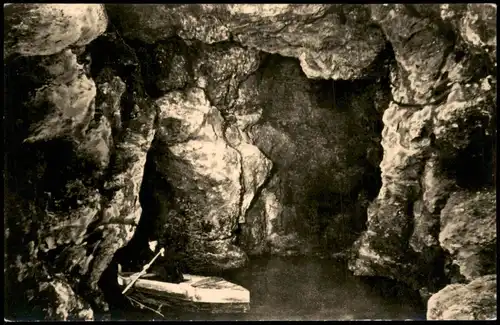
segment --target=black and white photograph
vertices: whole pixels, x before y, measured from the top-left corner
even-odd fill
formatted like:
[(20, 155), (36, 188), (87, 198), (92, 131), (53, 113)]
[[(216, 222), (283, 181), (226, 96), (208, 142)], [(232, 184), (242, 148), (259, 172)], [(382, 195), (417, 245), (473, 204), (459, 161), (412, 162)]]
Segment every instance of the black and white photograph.
[(497, 128), (497, 5), (493, 3), (324, 3), (305, 4), (287, 3), (179, 3), (4, 3), (4, 118), (4, 321), (236, 321), (497, 320), (497, 263), (496, 178)]

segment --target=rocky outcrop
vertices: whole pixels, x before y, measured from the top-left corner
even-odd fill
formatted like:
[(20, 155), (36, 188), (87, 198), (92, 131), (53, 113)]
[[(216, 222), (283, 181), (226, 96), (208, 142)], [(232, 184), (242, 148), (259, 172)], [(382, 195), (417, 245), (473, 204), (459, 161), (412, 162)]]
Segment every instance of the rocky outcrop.
[[(88, 49), (82, 47), (103, 32), (106, 27), (106, 16), (101, 5), (62, 6), (58, 5), (15, 5), (10, 8), (14, 13), (6, 19), (21, 19), (11, 30), (14, 44), (10, 46), (22, 56), (12, 56), (7, 59), (7, 82), (6, 89), (9, 108), (5, 117), (12, 122), (6, 131), (6, 168), (7, 172), (6, 189), (7, 274), (10, 278), (8, 291), (19, 309), (26, 301), (15, 299), (25, 291), (29, 300), (43, 310), (46, 317), (53, 319), (92, 318), (94, 310), (107, 310), (99, 285), (100, 278), (116, 251), (130, 240), (139, 221), (141, 210), (138, 200), (147, 151), (153, 138), (154, 106), (145, 100), (132, 85), (128, 90), (137, 92), (128, 95), (125, 84), (110, 64), (107, 71), (91, 71)], [(133, 117), (121, 103), (125, 93), (137, 112)], [(39, 23), (42, 27), (33, 30), (35, 34), (24, 35), (16, 29)], [(21, 18), (20, 13), (26, 11), (30, 14)], [(59, 30), (64, 25), (64, 36)], [(38, 285), (30, 287), (30, 282)]]
[(452, 284), (447, 286), (431, 297), (428, 302), (427, 320), (496, 320), (497, 316), (496, 289), (496, 275), (488, 275), (477, 278), (468, 284)]
[[(211, 268), (230, 268), (240, 266), (246, 259), (235, 243), (251, 254), (270, 252), (277, 254), (314, 253), (327, 245), (338, 251), (348, 248), (357, 234), (342, 235), (363, 226), (363, 206), (376, 188), (379, 145), (369, 137), (375, 137), (384, 105), (383, 87), (372, 86), (369, 81), (352, 84), (345, 82), (336, 86), (330, 82), (312, 82), (304, 75), (297, 61), (276, 56), (263, 57), (257, 51), (229, 43), (209, 45), (183, 41), (175, 37), (142, 50), (144, 61), (157, 62), (163, 50), (173, 54), (176, 62), (189, 62), (179, 67), (180, 75), (160, 74), (151, 86), (155, 94), (162, 94), (160, 85), (171, 84), (184, 85), (183, 89), (161, 95), (157, 101), (160, 108), (159, 125), (151, 160), (155, 161), (149, 189), (157, 193), (147, 195), (156, 207), (146, 214), (161, 216), (152, 228), (159, 229), (158, 237), (172, 238), (173, 233), (187, 233), (183, 240), (166, 240), (180, 243), (178, 250), (190, 269)], [(308, 200), (321, 201), (334, 200), (333, 204), (325, 206), (309, 204)], [(375, 182), (362, 192), (363, 183), (371, 182), (370, 176)], [(338, 217), (328, 222), (330, 211)], [(168, 188), (163, 195), (158, 193), (158, 188)], [(360, 146), (357, 151), (352, 150), (353, 142)], [(355, 100), (350, 111), (349, 97)], [(382, 68), (378, 73), (381, 79), (385, 73)], [(144, 64), (144, 70), (150, 70), (150, 64)], [(335, 92), (339, 99), (334, 103), (328, 102), (335, 99)], [(346, 124), (351, 118), (357, 122)], [(156, 186), (154, 179), (161, 179)], [(338, 231), (343, 225), (346, 231)], [(364, 87), (355, 92), (355, 87)], [(367, 128), (371, 131), (362, 135)]]
[(4, 32), (4, 58), (16, 53), (24, 56), (53, 55), (70, 46), (85, 46), (105, 31), (107, 26), (107, 17), (103, 5), (95, 4), (83, 4), (68, 6), (64, 4), (12, 4), (4, 8), (4, 20), (6, 28)]
[(70, 285), (64, 279), (55, 279), (51, 281), (39, 284), (39, 294), (43, 296), (48, 301), (47, 318), (52, 319), (57, 319), (68, 320), (72, 319), (89, 320), (94, 320), (94, 313), (88, 304), (82, 299), (76, 295)]
[[(129, 240), (143, 246), (154, 236), (182, 266), (194, 272), (242, 267), (249, 254), (308, 254), (353, 251), (349, 267), (359, 276), (388, 276), (431, 295), (451, 282), (480, 281), (477, 277), (493, 273), (495, 252), (494, 203), (496, 116), (496, 5), (486, 4), (400, 5), (261, 4), (107, 5), (11, 4), (5, 8), (4, 52), (6, 79), (6, 268), (12, 304), (38, 306), (42, 316), (55, 319), (91, 319), (107, 306), (101, 287), (116, 277), (111, 267), (120, 248), (135, 270), (140, 258), (130, 249)], [(480, 285), (470, 287), (445, 287), (463, 296), (469, 307), (457, 307), (442, 291), (434, 296), (432, 318), (453, 318), (452, 313), (476, 313), (468, 291), (480, 292)]]
[(379, 28), (370, 23), (369, 7), (361, 5), (330, 5), (320, 4), (308, 5), (286, 4), (219, 4), (149, 5), (136, 4), (132, 5), (106, 5), (112, 20), (117, 22), (126, 37), (152, 43), (177, 35), (186, 40), (198, 40), (209, 44), (226, 41), (235, 41), (243, 45), (269, 53), (276, 53), (284, 56), (298, 58), (305, 73), (309, 78), (336, 79), (352, 79), (361, 77), (374, 61), (380, 51), (384, 48), (385, 40)]
[(245, 139), (246, 135), (234, 125), (228, 126), (220, 111), (210, 104), (202, 88), (192, 88), (182, 92), (171, 92), (156, 101), (160, 108), (159, 119), (159, 130), (155, 149), (162, 153), (154, 156), (157, 171), (173, 188), (174, 203), (167, 215), (160, 215), (157, 224), (161, 228), (172, 224), (171, 218), (183, 218), (188, 227), (188, 242), (184, 250), (189, 261), (185, 261), (191, 269), (207, 268), (228, 269), (242, 266), (246, 261), (246, 254), (232, 243), (233, 232), (238, 226), (257, 190), (265, 180), (272, 164), (258, 149)]
[(438, 7), (441, 18), (453, 25), (454, 29), (458, 32), (464, 41), (474, 50), (480, 53), (487, 52), (491, 60), (496, 61), (496, 45), (497, 31), (495, 19), (497, 10), (495, 4), (478, 4), (472, 3), (470, 4), (443, 4)]
[[(487, 59), (487, 47), (478, 52), (478, 48), (472, 49), (455, 28), (430, 12), (425, 15), (421, 13), (422, 8), (405, 5), (373, 5), (372, 18), (379, 23), (393, 48), (397, 66), (391, 71), (392, 101), (383, 118), (382, 145), (384, 149), (384, 156), (381, 164), (382, 184), (378, 197), (368, 209), (368, 229), (358, 240), (355, 247), (356, 253), (349, 267), (358, 275), (382, 275), (407, 282), (416, 288), (429, 287), (431, 291), (440, 289), (443, 284), (437, 278), (443, 278), (442, 243), (439, 232), (439, 216), (450, 194), (458, 188), (475, 188), (492, 185), (493, 153), (495, 92), (491, 88), (497, 82), (491, 73), (495, 63)], [(484, 6), (484, 14), (491, 11), (489, 6)], [(469, 12), (477, 7), (467, 7)], [(443, 11), (448, 10), (449, 6), (443, 6)], [(428, 38), (435, 40), (429, 44)], [(437, 268), (442, 274), (435, 273)]]
[(450, 254), (452, 264), (458, 266), (460, 275), (468, 281), (470, 281), (480, 276), (496, 273), (496, 249), (497, 245), (496, 238), (496, 192), (491, 190), (473, 193), (461, 192), (453, 193), (449, 199), (446, 205), (441, 212), (441, 224), (439, 236), (440, 246)]
[(96, 87), (94, 81), (90, 79), (85, 75), (83, 66), (77, 63), (77, 56), (69, 49), (61, 53), (42, 60), (41, 64), (48, 73), (47, 85), (37, 90), (32, 100), (35, 107), (39, 107), (43, 105), (50, 109), (41, 121), (34, 123), (31, 127), (30, 135), (23, 141), (27, 142), (46, 141), (67, 136), (72, 136), (76, 129), (82, 133), (88, 128), (94, 109), (94, 99), (96, 95)]
[(247, 260), (246, 254), (235, 243), (235, 234), (257, 192), (266, 179), (272, 164), (249, 139), (245, 129), (259, 117), (245, 106), (244, 98), (237, 96), (239, 84), (258, 66), (260, 53), (229, 44), (206, 45), (202, 44), (191, 45), (175, 37), (153, 46), (139, 45), (138, 55), (144, 59), (143, 70), (146, 74), (152, 72), (151, 67), (165, 62), (179, 73), (175, 74), (170, 71), (156, 75), (148, 89), (159, 98), (155, 101), (159, 108), (157, 132), (150, 156), (151, 167), (145, 177), (145, 187), (142, 202), (148, 207), (144, 217), (144, 224), (152, 225), (153, 232), (146, 226), (141, 227), (140, 238), (159, 238), (161, 246), (168, 246), (178, 263), (180, 258), (182, 264), (191, 271), (228, 269), (242, 266)]

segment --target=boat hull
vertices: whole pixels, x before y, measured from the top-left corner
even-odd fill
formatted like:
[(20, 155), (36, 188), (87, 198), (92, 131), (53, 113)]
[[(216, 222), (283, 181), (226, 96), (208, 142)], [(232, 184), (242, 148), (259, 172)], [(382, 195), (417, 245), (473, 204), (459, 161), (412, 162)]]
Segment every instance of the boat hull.
[[(241, 286), (232, 283), (218, 277), (209, 277), (184, 274), (184, 282), (176, 284), (155, 280), (156, 274), (146, 274), (134, 283), (131, 289), (127, 291), (126, 295), (148, 305), (154, 305), (160, 312), (163, 310), (180, 310), (188, 312), (231, 313), (244, 313), (249, 311), (250, 307), (250, 292)], [(119, 275), (118, 282), (124, 289), (134, 278), (133, 273), (124, 273)]]

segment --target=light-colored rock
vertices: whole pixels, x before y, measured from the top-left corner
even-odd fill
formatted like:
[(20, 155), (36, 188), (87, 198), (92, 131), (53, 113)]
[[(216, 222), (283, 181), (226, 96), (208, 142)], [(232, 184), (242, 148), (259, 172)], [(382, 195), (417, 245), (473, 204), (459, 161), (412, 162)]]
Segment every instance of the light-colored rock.
[[(22, 136), (14, 155), (19, 154), (30, 161), (27, 170), (15, 170), (11, 162), (11, 172), (16, 173), (19, 185), (33, 189), (17, 197), (17, 205), (26, 205), (26, 209), (17, 209), (15, 222), (24, 224), (22, 230), (27, 238), (18, 237), (11, 245), (18, 256), (12, 257), (11, 267), (20, 282), (38, 281), (43, 287), (34, 288), (31, 295), (43, 299), (53, 291), (63, 292), (67, 297), (55, 299), (55, 305), (41, 304), (50, 317), (69, 318), (88, 318), (93, 316), (78, 315), (78, 311), (72, 306), (83, 299), (88, 303), (92, 302), (106, 311), (107, 306), (98, 284), (103, 272), (109, 265), (116, 251), (128, 243), (132, 237), (141, 215), (139, 196), (147, 153), (154, 136), (153, 124), (155, 115), (154, 106), (139, 97), (135, 89), (127, 99), (134, 102), (136, 114), (122, 117), (121, 97), (126, 90), (125, 84), (108, 69), (97, 85), (89, 76), (88, 64), (80, 64), (77, 60), (82, 51), (81, 47), (59, 51), (53, 55), (14, 58), (9, 62), (15, 66), (19, 60), (29, 65), (23, 77), (28, 83), (26, 89), (16, 89), (24, 96), (23, 91), (35, 94), (28, 100), (16, 98), (12, 101), (27, 111), (24, 123), (17, 130)], [(81, 46), (98, 36), (93, 28), (106, 28), (92, 21), (92, 28), (86, 30), (84, 25), (80, 40), (67, 45)], [(49, 282), (54, 273), (60, 273), (65, 279), (63, 284)], [(31, 242), (32, 248), (18, 251), (27, 241)], [(20, 190), (10, 183), (10, 191)], [(45, 270), (50, 262), (50, 271)]]
[(102, 115), (95, 127), (91, 126), (90, 130), (86, 134), (79, 149), (83, 156), (92, 161), (94, 161), (97, 168), (103, 170), (109, 165), (111, 152), (111, 148), (113, 147), (111, 126), (107, 118)]
[(464, 156), (478, 138), (478, 134), (486, 134), (481, 139), (487, 140), (492, 131), (491, 121), (494, 93), (490, 88), (497, 83), (494, 78), (478, 74), (478, 64), (489, 64), (476, 58), (472, 51), (457, 59), (453, 52), (455, 44), (441, 31), (442, 22), (435, 19), (439, 14), (443, 19), (457, 20), (465, 14), (462, 7), (446, 6), (437, 11), (436, 7), (428, 8), (429, 14), (421, 14), (425, 8), (408, 5), (371, 5), (372, 18), (380, 24), (393, 48), (398, 66), (391, 69), (392, 100), (383, 117), (382, 145), (384, 149), (384, 156), (380, 165), (382, 176), (382, 186), (375, 202), (368, 210), (367, 232), (360, 237), (357, 243), (358, 255), (350, 265), (351, 270), (360, 275), (386, 275), (408, 282), (419, 289), (436, 276), (426, 276), (415, 282), (425, 270), (432, 272), (433, 258), (439, 258), (438, 226), (439, 214), (451, 192), (458, 186), (466, 186), (450, 162)]
[(94, 103), (94, 99), (96, 95), (96, 89), (94, 81), (86, 76), (83, 72), (83, 66), (79, 65), (76, 60), (76, 55), (69, 50), (63, 52), (45, 59), (42, 65), (51, 76), (48, 84), (38, 89), (37, 90), (31, 105), (47, 111), (45, 116), (42, 120), (32, 124), (30, 136), (24, 141), (31, 142), (43, 140), (45, 141), (60, 137), (77, 135), (86, 129), (93, 116), (95, 107)]
[(382, 33), (379, 29), (368, 24), (369, 11), (365, 6), (355, 5), (330, 5), (318, 4), (310, 5), (288, 4), (201, 4), (179, 5), (106, 5), (113, 20), (121, 21), (120, 28), (127, 37), (152, 42), (167, 38), (176, 34), (185, 39), (195, 39), (210, 44), (227, 40), (231, 37), (236, 41), (246, 46), (270, 53), (277, 53), (281, 55), (298, 58), (306, 75), (311, 78), (336, 79), (353, 79), (361, 76), (364, 69), (368, 68), (385, 45)]
[(467, 11), (464, 16), (460, 21), (460, 28), (459, 30), (462, 37), (466, 42), (476, 47), (482, 48), (487, 47), (491, 59), (496, 61), (497, 33), (497, 23), (496, 25), (497, 8), (496, 4), (490, 4), (472, 3), (467, 5)]
[(121, 114), (120, 105), (120, 101), (126, 89), (126, 85), (120, 78), (115, 76), (112, 80), (103, 82), (102, 84), (98, 84), (98, 89), (104, 99), (96, 109), (97, 110), (103, 113), (106, 118), (112, 129), (114, 134), (119, 133), (122, 129)]
[[(192, 264), (199, 268), (204, 261), (204, 267), (229, 268), (240, 266), (246, 261), (246, 257), (240, 249), (230, 243), (235, 228), (245, 214), (257, 190), (265, 180), (268, 172), (271, 167), (270, 162), (258, 149), (249, 142), (242, 130), (229, 127), (217, 108), (210, 105), (202, 88), (192, 88), (184, 92), (172, 92), (156, 101), (161, 110), (159, 115), (160, 127), (157, 136), (159, 143), (169, 144), (165, 149), (169, 154), (155, 157), (156, 165), (161, 175), (174, 187), (178, 213), (182, 214), (189, 224), (189, 239), (198, 250), (189, 251)], [(169, 224), (168, 219), (159, 218)], [(238, 260), (231, 260), (230, 255)], [(207, 254), (214, 259), (207, 258)], [(232, 131), (234, 136), (229, 136)]]
[(212, 105), (216, 106), (223, 112), (234, 105), (234, 101), (238, 98), (238, 90), (242, 82), (253, 72), (259, 67), (260, 60), (259, 51), (249, 48), (233, 45), (221, 45), (215, 44), (210, 46), (202, 46), (200, 50), (200, 55), (194, 64), (194, 76), (198, 83), (203, 82), (203, 87)]
[(428, 301), (427, 320), (489, 320), (497, 318), (496, 275), (488, 275), (478, 278), (467, 284), (452, 284), (447, 286), (432, 296)]
[(353, 79), (359, 77), (362, 73), (373, 61), (377, 55), (384, 47), (383, 36), (379, 29), (366, 24), (369, 14), (367, 7), (354, 5), (345, 6), (320, 4), (308, 5), (289, 4), (285, 5), (229, 5), (230, 16), (227, 23), (236, 40), (245, 45), (257, 48), (268, 53), (275, 53), (285, 56), (299, 58), (302, 69), (309, 78), (322, 79)]
[[(399, 93), (393, 93), (393, 97), (400, 102), (407, 103), (423, 103), (432, 101), (431, 92), (439, 77), (441, 63), (446, 59), (448, 50), (453, 44), (439, 29), (439, 22), (433, 21), (431, 17), (416, 15), (404, 4), (393, 4), (387, 5), (377, 4), (371, 6), (371, 17), (380, 24), (387, 38), (391, 43), (399, 66), (397, 82), (392, 81), (403, 92)], [(429, 39), (434, 40), (429, 43)]]
[(168, 144), (184, 143), (188, 141), (198, 133), (207, 123), (206, 119), (212, 109), (210, 102), (206, 99), (203, 89), (196, 88), (184, 93), (179, 91), (172, 92), (157, 100), (157, 104), (160, 108), (159, 115), (160, 125), (159, 137)]
[(451, 147), (447, 152), (458, 152), (464, 149), (471, 143), (471, 139), (475, 133), (484, 129), (488, 129), (493, 117), (493, 112), (491, 108), (494, 104), (496, 97), (489, 87), (481, 87), (481, 83), (490, 84), (491, 76), (483, 79), (478, 83), (469, 84), (465, 86), (458, 84), (454, 84), (448, 97), (448, 103), (441, 108), (434, 116), (434, 133), (437, 141), (443, 151), (445, 150), (445, 146)]
[[(238, 151), (241, 157), (241, 181), (244, 193), (240, 205), (241, 209), (239, 223), (245, 223), (245, 216), (257, 192), (266, 180), (272, 167), (272, 162), (254, 145), (252, 143), (248, 135), (235, 125), (227, 127), (226, 132), (226, 138), (233, 148)], [(234, 136), (230, 136), (231, 132)]]
[(436, 152), (426, 161), (423, 173), (422, 182), (422, 199), (415, 202), (413, 209), (414, 226), (412, 235), (409, 241), (411, 248), (416, 252), (422, 253), (427, 249), (439, 247), (439, 242), (437, 236), (439, 229), (440, 220), (439, 215), (447, 200), (451, 192), (455, 187), (453, 180), (443, 176), (439, 169), (439, 163)]
[(205, 43), (211, 44), (217, 42), (228, 40), (230, 35), (228, 28), (216, 17), (208, 12), (203, 8), (208, 5), (196, 4), (181, 4), (163, 5), (141, 4), (120, 5), (114, 4), (107, 4), (106, 8), (111, 20), (117, 22), (125, 37), (151, 43), (174, 36), (177, 30), (181, 37), (188, 39), (197, 39)]
[[(279, 177), (274, 176), (262, 190), (252, 206), (245, 216), (245, 223), (241, 224), (242, 230), (241, 240), (240, 244), (249, 255), (259, 255), (271, 251), (271, 241), (278, 233), (282, 233), (281, 223), (282, 219), (283, 205), (282, 189)], [(291, 247), (283, 247), (285, 251), (291, 249)], [(279, 248), (273, 252), (280, 252)]]
[(496, 267), (496, 191), (482, 191), (475, 193), (459, 192), (452, 194), (445, 207), (441, 212), (441, 230), (439, 234), (439, 241), (442, 247), (451, 254), (453, 263), (460, 267), (460, 272), (467, 280), (471, 280), (479, 276), (489, 274), (495, 271)]
[(46, 320), (57, 320), (61, 321), (74, 320), (84, 320), (89, 321), (94, 320), (94, 314), (89, 305), (76, 295), (70, 285), (63, 278), (56, 278), (49, 282), (44, 282), (39, 284), (39, 288), (40, 294), (44, 294), (48, 297), (50, 306), (47, 311)]
[(108, 23), (106, 14), (103, 5), (99, 4), (13, 4), (4, 9), (4, 25), (6, 31), (4, 45), (4, 59), (15, 52), (27, 56), (55, 54), (72, 45), (81, 46), (89, 43), (105, 31)]

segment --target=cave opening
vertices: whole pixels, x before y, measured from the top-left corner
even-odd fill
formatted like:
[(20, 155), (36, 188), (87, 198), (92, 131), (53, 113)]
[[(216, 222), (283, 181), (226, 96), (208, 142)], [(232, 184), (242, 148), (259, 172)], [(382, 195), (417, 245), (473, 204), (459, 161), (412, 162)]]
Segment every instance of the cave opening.
[[(283, 234), (294, 232), (300, 232), (315, 245), (314, 251), (326, 254), (340, 252), (349, 248), (365, 227), (367, 205), (378, 193), (381, 183), (379, 164), (382, 154), (379, 135), (383, 127), (381, 117), (385, 103), (376, 102), (378, 98), (388, 98), (382, 95), (389, 90), (389, 85), (379, 78), (370, 78), (353, 81), (311, 80), (304, 75), (297, 60), (266, 53), (259, 69), (254, 73), (259, 81), (258, 85), (264, 110), (257, 125), (269, 125), (280, 133), (290, 137), (292, 142), (283, 145), (284, 149), (292, 145), (297, 146), (305, 152), (293, 157), (269, 151), (257, 135), (256, 146), (273, 161), (273, 171), (262, 187), (267, 187), (270, 180), (277, 177), (282, 179), (284, 194), (282, 204), (294, 208), (298, 213), (294, 215), (284, 213), (279, 220), (273, 220), (274, 227)], [(142, 211), (140, 222), (131, 241), (115, 255), (124, 270), (138, 270), (146, 261), (147, 242), (158, 234), (159, 219), (164, 219), (169, 210), (176, 209), (172, 204), (176, 191), (158, 172), (156, 158), (161, 155), (168, 155), (167, 146), (155, 139), (148, 154), (140, 196)], [(245, 224), (238, 224), (232, 234), (235, 243), (245, 246)], [(300, 89), (301, 95), (298, 102), (288, 99), (286, 95)], [(342, 168), (347, 170), (345, 178), (338, 180), (335, 174)], [(326, 149), (328, 154), (322, 157), (311, 152)], [(324, 146), (310, 146), (316, 142), (318, 135)], [(291, 115), (289, 107), (298, 107)], [(339, 144), (343, 147), (340, 153), (336, 148)], [(354, 180), (346, 185), (350, 177)], [(262, 188), (256, 194), (261, 195)], [(306, 126), (299, 126), (297, 122)]]
[[(314, 80), (306, 78), (297, 59), (288, 58), (275, 54), (261, 53), (263, 59), (257, 71), (253, 73), (257, 80), (256, 88), (263, 111), (260, 119), (252, 128), (254, 143), (273, 163), (273, 171), (262, 186), (283, 193), (280, 200), (284, 211), (279, 218), (271, 221), (273, 229), (282, 236), (297, 232), (303, 240), (309, 241), (313, 249), (298, 253), (328, 255), (347, 251), (365, 228), (367, 206), (377, 195), (381, 185), (379, 165), (382, 157), (380, 135), (383, 127), (382, 114), (388, 103), (389, 82), (387, 76), (387, 58), (382, 54), (366, 78), (357, 80)], [(130, 111), (137, 95), (154, 99), (169, 91), (186, 88), (193, 78), (189, 61), (179, 68), (172, 58), (176, 56), (194, 57), (197, 46), (188, 46), (181, 40), (174, 37), (158, 44), (148, 45), (138, 41), (124, 40), (113, 31), (93, 42), (93, 51), (100, 53), (118, 44), (124, 51), (117, 58), (105, 52), (93, 67), (93, 75), (99, 75), (108, 64), (128, 85), (121, 104), (123, 113)], [(173, 246), (182, 246), (183, 234), (163, 234), (167, 228), (176, 232), (175, 226), (162, 224), (175, 223), (180, 216), (175, 203), (175, 190), (158, 169), (158, 156), (168, 156), (168, 145), (155, 138), (148, 153), (139, 198), (143, 213), (132, 240), (116, 253), (112, 264), (101, 278), (100, 283), (110, 303), (119, 306), (128, 303), (120, 297), (116, 281), (116, 265), (120, 264), (123, 271), (139, 271), (152, 257), (147, 241), (162, 235)], [(238, 224), (232, 233), (235, 243), (245, 249), (245, 226), (257, 227), (251, 221), (246, 224)], [(160, 71), (158, 65), (164, 55), (167, 68)], [(269, 136), (260, 136), (259, 132), (266, 128), (272, 130)], [(275, 188), (271, 179), (279, 179), (280, 188)], [(264, 205), (252, 204), (251, 209), (263, 209)], [(184, 270), (188, 269), (181, 260), (178, 266)], [(158, 83), (159, 79), (168, 80), (169, 84)], [(144, 93), (134, 94), (135, 89), (142, 89)], [(181, 254), (184, 247), (178, 247), (177, 251)], [(187, 75), (178, 77), (177, 72)], [(261, 195), (262, 187), (256, 194)]]
[[(409, 274), (386, 273), (376, 266), (365, 267), (366, 274), (386, 274), (433, 293), (450, 282), (467, 283), (454, 255), (445, 252), (442, 239), (429, 249), (416, 252), (410, 242), (419, 225), (427, 222), (416, 203), (433, 204), (433, 224), (423, 224), (434, 241), (445, 230), (442, 211), (450, 193), (430, 203), (427, 196), (441, 190), (472, 192), (494, 189), (496, 178), (496, 129), (485, 124), (496, 124), (496, 105), (489, 103), (491, 116), (467, 107), (465, 118), (451, 95), (443, 103), (460, 125), (443, 122), (443, 133), (434, 135), (426, 125), (421, 137), (431, 139), (431, 164), (436, 154), (440, 159), (437, 173), (414, 176), (420, 180), (418, 197), (404, 194), (411, 201), (401, 209), (411, 220), (383, 218), (393, 210), (380, 208), (372, 227), (375, 245), (352, 247), (353, 243), (366, 228), (367, 207), (400, 198), (397, 172), (404, 173), (405, 163), (426, 162), (428, 153), (405, 156), (401, 149), (391, 162), (390, 145), (399, 141), (383, 130), (382, 113), (391, 98), (387, 66), (396, 60), (390, 44), (357, 80), (312, 80), (305, 75), (306, 67), (312, 75), (356, 74), (345, 66), (338, 70), (329, 63), (369, 60), (386, 39), (398, 47), (398, 73), (410, 72), (398, 81), (412, 83), (406, 94), (413, 98), (410, 88), (421, 87), (419, 74), (445, 71), (440, 78), (454, 82), (436, 88), (432, 95), (441, 98), (448, 86), (480, 87), (485, 91), (464, 93), (464, 100), (488, 96), (496, 81), (496, 62), (492, 54), (489, 14), (474, 6), (442, 7), (401, 6), (395, 11), (382, 7), (307, 7), (301, 14), (294, 6), (278, 8), (221, 7), (176, 5), (142, 11), (153, 7), (96, 6), (87, 10), (60, 36), (57, 25), (48, 39), (38, 38), (55, 22), (74, 20), (74, 11), (22, 7), (36, 18), (27, 24), (13, 7), (7, 8), (14, 28), (5, 32), (11, 54), (5, 63), (5, 219), (6, 265), (13, 270), (6, 285), (11, 310), (24, 300), (46, 305), (33, 312), (39, 318), (54, 316), (54, 311), (64, 319), (81, 307), (77, 297), (92, 305), (86, 312), (98, 309), (99, 292), (84, 287), (104, 268), (118, 246), (131, 236), (131, 219), (137, 219), (137, 200), (143, 211), (129, 245), (119, 250), (99, 281), (109, 303), (120, 305), (124, 300), (116, 283), (118, 262), (125, 271), (137, 271), (152, 258), (148, 241), (159, 239), (177, 253), (185, 249), (186, 242), (200, 234), (201, 241), (221, 241), (201, 252), (224, 268), (241, 252), (227, 249), (227, 241), (245, 254), (247, 241), (263, 241), (274, 256), (297, 255), (276, 267), (265, 261), (247, 278), (266, 287), (263, 295), (281, 303), (290, 298), (287, 294), (305, 293), (294, 307), (310, 303), (357, 312), (365, 306), (357, 299), (353, 308), (342, 303), (352, 300), (324, 283), (339, 285), (332, 278), (351, 284), (328, 260), (325, 272), (302, 257), (317, 258), (316, 253), (347, 256), (355, 248), (359, 262), (372, 251), (388, 255), (394, 240), (406, 244), (401, 261)], [(207, 136), (193, 146), (225, 148), (231, 157), (223, 167), (202, 166), (205, 170), (190, 168), (206, 158), (196, 152), (187, 158), (186, 149), (199, 150), (155, 138), (151, 146), (151, 134), (176, 132), (198, 118), (203, 121), (202, 133), (190, 138)], [(393, 304), (406, 299), (419, 299), (418, 294), (387, 278), (369, 277), (369, 287)], [(248, 161), (258, 175), (259, 152), (274, 164), (263, 182), (257, 175), (247, 184), (243, 155), (231, 141), (243, 142), (255, 156)], [(68, 114), (76, 114), (75, 102), (85, 107), (86, 117), (83, 128), (78, 118), (69, 120), (61, 133), (47, 122), (58, 99)], [(496, 245), (488, 241), (473, 257), (488, 274), (495, 270)], [(373, 202), (381, 187), (382, 136), (387, 144), (387, 168), (380, 202)], [(101, 164), (83, 150), (86, 144), (107, 147)], [(172, 113), (181, 117), (154, 121), (162, 127), (151, 128), (152, 111)], [(179, 96), (159, 109), (153, 102), (166, 94)], [(95, 228), (110, 217), (115, 228), (102, 233)], [(38, 296), (52, 282), (57, 295)], [(247, 217), (242, 215), (245, 194), (251, 194)], [(262, 52), (259, 66), (259, 48), (294, 56), (300, 59)], [(401, 229), (399, 221), (409, 227), (391, 234), (391, 221)], [(218, 186), (231, 188), (211, 196), (211, 188)], [(306, 288), (312, 277), (317, 288), (329, 287), (324, 291)], [(104, 105), (112, 106), (116, 119), (110, 119)], [(80, 40), (68, 38), (76, 25)], [(369, 256), (385, 263), (388, 259), (375, 253)], [(36, 133), (40, 136), (31, 143), (23, 140)], [(45, 104), (37, 101), (44, 96), (43, 89), (49, 90)], [(352, 58), (345, 54), (352, 49), (361, 49)], [(461, 231), (458, 238), (466, 241), (467, 232)], [(249, 228), (261, 233), (251, 238)], [(85, 136), (100, 138), (85, 143)], [(231, 191), (231, 199), (219, 194)], [(324, 294), (330, 299), (312, 300)], [(202, 219), (201, 226), (188, 223)], [(33, 25), (33, 31), (26, 32), (25, 26)], [(393, 19), (384, 19), (388, 9)], [(271, 305), (274, 313), (282, 306)], [(444, 59), (436, 63), (443, 50)], [(201, 107), (200, 114), (189, 115)], [(473, 220), (480, 211), (472, 211)], [(199, 208), (204, 204), (214, 209)]]
[(303, 239), (310, 240), (316, 252), (340, 252), (349, 248), (364, 228), (368, 203), (375, 198), (381, 185), (379, 165), (382, 157), (380, 135), (383, 127), (382, 114), (388, 104), (389, 92), (387, 61), (389, 50), (378, 58), (378, 73), (373, 68), (368, 78), (356, 80), (320, 80), (308, 79), (301, 69), (298, 60), (274, 54), (266, 54), (256, 74), (259, 84), (258, 88), (263, 109), (262, 116), (253, 130), (255, 145), (272, 160), (276, 170), (274, 176), (281, 180), (283, 214), (277, 220), (273, 220), (277, 234), (298, 233)]
[(167, 202), (171, 196), (172, 190), (171, 185), (162, 178), (157, 172), (156, 167), (155, 156), (159, 153), (154, 149), (159, 147), (155, 141), (153, 141), (152, 148), (147, 155), (143, 179), (139, 196), (139, 200), (142, 210), (140, 221), (132, 238), (128, 244), (117, 252), (116, 256), (124, 271), (132, 271), (140, 269), (143, 266), (150, 254), (145, 254), (149, 249), (147, 243), (157, 235), (155, 228), (159, 223), (160, 214), (165, 211), (162, 208), (162, 201)]

